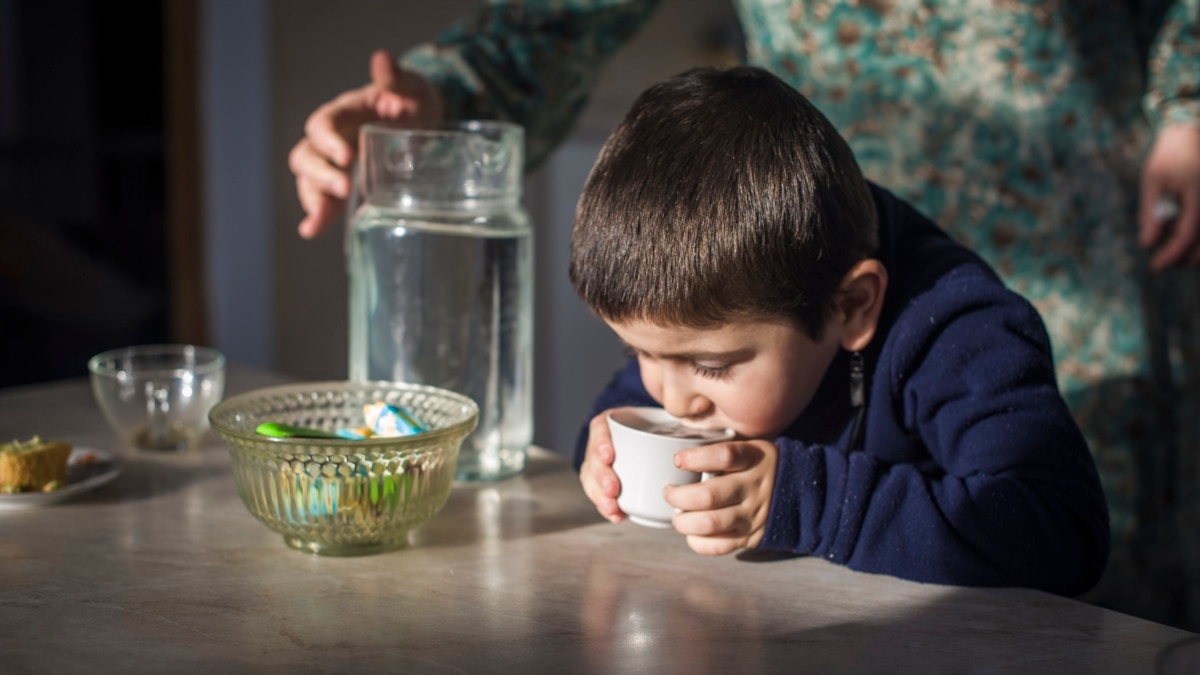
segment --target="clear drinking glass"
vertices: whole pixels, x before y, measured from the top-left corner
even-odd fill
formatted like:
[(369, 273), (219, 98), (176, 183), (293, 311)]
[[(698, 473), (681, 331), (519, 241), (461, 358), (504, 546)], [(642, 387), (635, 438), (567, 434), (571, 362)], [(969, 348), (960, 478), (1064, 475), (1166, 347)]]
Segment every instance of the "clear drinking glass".
[(525, 136), (521, 127), (504, 122), (472, 121), (431, 129), (405, 129), (368, 125), (361, 130), (354, 193), (348, 208), (347, 251), (350, 296), (349, 373), (351, 381), (397, 381), (437, 386), (470, 396), (479, 406), (479, 426), (463, 443), (455, 479), (492, 482), (522, 472), (532, 435), (532, 241), (530, 219), (520, 204)]
[(208, 412), (224, 396), (225, 356), (215, 349), (191, 345), (140, 345), (108, 351), (92, 357), (88, 363), (90, 381), (94, 397), (109, 423), (130, 447), (140, 450), (183, 451), (193, 447), (208, 427)]

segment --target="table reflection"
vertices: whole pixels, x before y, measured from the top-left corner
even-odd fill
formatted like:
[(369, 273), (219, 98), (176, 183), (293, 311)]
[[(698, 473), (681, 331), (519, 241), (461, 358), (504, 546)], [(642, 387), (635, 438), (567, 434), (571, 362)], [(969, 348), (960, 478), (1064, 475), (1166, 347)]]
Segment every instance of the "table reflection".
[(600, 672), (653, 672), (664, 664), (670, 664), (673, 672), (708, 673), (717, 654), (710, 646), (742, 642), (739, 652), (748, 673), (762, 669), (761, 640), (765, 630), (755, 596), (725, 590), (721, 579), (663, 569), (667, 573), (650, 577), (645, 567), (615, 558), (596, 558), (588, 567), (581, 586), (580, 613), (589, 670)]

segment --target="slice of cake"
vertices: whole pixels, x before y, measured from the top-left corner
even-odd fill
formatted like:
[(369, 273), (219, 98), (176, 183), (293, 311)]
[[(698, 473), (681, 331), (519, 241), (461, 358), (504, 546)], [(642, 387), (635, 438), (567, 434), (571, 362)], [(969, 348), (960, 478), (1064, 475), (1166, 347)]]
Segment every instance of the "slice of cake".
[(68, 461), (72, 448), (70, 444), (60, 441), (42, 441), (37, 435), (27, 441), (16, 441), (0, 445), (0, 493), (11, 493), (27, 491), (48, 491), (56, 489), (66, 484), (68, 476)]

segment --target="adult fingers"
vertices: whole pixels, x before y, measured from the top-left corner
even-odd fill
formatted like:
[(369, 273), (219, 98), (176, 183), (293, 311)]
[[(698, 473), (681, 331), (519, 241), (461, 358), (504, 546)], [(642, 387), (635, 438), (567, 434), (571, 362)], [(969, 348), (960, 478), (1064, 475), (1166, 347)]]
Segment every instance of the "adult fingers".
[(316, 237), (338, 218), (343, 210), (345, 201), (342, 195), (348, 195), (350, 187), (349, 176), (328, 164), (325, 160), (313, 153), (306, 141), (301, 140), (289, 155), (289, 165), (296, 177), (297, 194), (305, 215), (298, 227), (299, 236), (309, 239)]
[(1138, 218), (1138, 242), (1141, 247), (1149, 249), (1154, 247), (1159, 241), (1167, 224), (1159, 211), (1159, 203), (1163, 196), (1162, 180), (1148, 167), (1143, 173), (1140, 189), (1140, 198)]
[(371, 83), (374, 91), (370, 93), (372, 107), (378, 118), (420, 127), (442, 121), (445, 115), (445, 105), (439, 88), (418, 73), (401, 68), (392, 54), (386, 50), (378, 50), (372, 54), (370, 65)]
[(353, 160), (358, 131), (362, 124), (379, 119), (398, 119), (403, 112), (404, 106), (397, 96), (384, 97), (384, 92), (394, 91), (398, 68), (392, 55), (385, 50), (378, 50), (371, 55), (369, 69), (372, 81), (368, 85), (342, 93), (319, 107), (306, 119), (305, 134), (314, 151), (336, 166), (346, 168)]
[(314, 150), (336, 166), (348, 168), (353, 162), (359, 129), (368, 122), (389, 121), (401, 121), (407, 112), (415, 108), (401, 94), (382, 90), (373, 83), (341, 94), (317, 108), (306, 120), (304, 129), (305, 137), (311, 144)]
[(372, 84), (384, 89), (395, 91), (400, 77), (400, 70), (393, 55), (387, 49), (379, 49), (371, 54), (369, 68)]
[(1165, 239), (1155, 252), (1151, 260), (1151, 267), (1157, 271), (1173, 266), (1190, 263), (1200, 243), (1200, 186), (1189, 186), (1189, 189), (1183, 191), (1178, 196), (1180, 203), (1180, 211), (1171, 224)]
[(306, 119), (303, 133), (314, 151), (336, 166), (348, 168), (353, 160), (359, 125), (376, 116), (371, 108), (371, 86), (342, 93), (332, 100), (321, 105)]
[[(1171, 266), (1191, 263), (1200, 247), (1200, 127), (1189, 124), (1171, 124), (1160, 130), (1143, 166), (1141, 184), (1141, 204), (1139, 214), (1139, 244), (1151, 250), (1150, 265), (1152, 269), (1161, 270)], [(1179, 210), (1173, 217), (1159, 212), (1164, 199), (1176, 200)]]
[(315, 190), (343, 200), (349, 197), (352, 187), (349, 172), (333, 165), (322, 155), (315, 151), (312, 144), (306, 139), (302, 139), (293, 148), (288, 157), (289, 168), (298, 179), (303, 179)]
[(304, 239), (311, 239), (317, 236), (333, 223), (340, 215), (344, 207), (344, 201), (331, 196), (319, 189), (310, 182), (303, 178), (297, 178), (297, 191), (303, 208), (306, 214), (298, 226), (298, 232)]

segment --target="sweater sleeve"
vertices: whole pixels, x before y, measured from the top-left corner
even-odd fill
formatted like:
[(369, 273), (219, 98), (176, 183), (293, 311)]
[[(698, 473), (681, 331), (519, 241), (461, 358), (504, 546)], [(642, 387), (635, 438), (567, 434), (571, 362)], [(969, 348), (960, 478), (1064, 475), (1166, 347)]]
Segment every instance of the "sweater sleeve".
[(492, 0), (471, 17), (456, 24), (430, 43), (413, 48), (401, 58), (401, 65), (421, 73), (439, 86), (445, 98), (451, 119), (495, 119), (516, 122), (526, 128), (527, 168), (538, 166), (570, 131), (610, 57), (644, 25), (658, 5), (660, 0), (528, 0), (521, 2)]
[(1144, 101), (1145, 110), (1155, 130), (1174, 123), (1200, 124), (1200, 0), (1174, 0), (1168, 8), (1150, 46), (1148, 69), (1148, 86)]
[[(1098, 475), (1084, 440), (1056, 389), (1047, 336), (1033, 307), (998, 287), (955, 306), (917, 307), (910, 311), (909, 329), (898, 325), (893, 348), (905, 353), (891, 361), (896, 367), (875, 372), (863, 449), (850, 452), (781, 438), (777, 481), (762, 547), (786, 549), (829, 559), (857, 570), (887, 574), (925, 582), (980, 586), (1024, 586), (1066, 595), (1082, 594), (1097, 582), (1107, 560), (1109, 540), (1108, 517)], [(928, 450), (927, 458), (903, 462), (872, 450), (880, 442), (879, 427), (894, 437), (902, 429)], [(897, 425), (879, 421), (895, 417)]]

